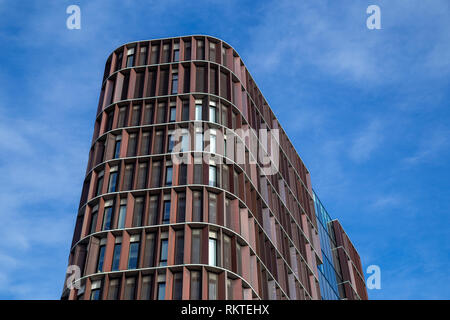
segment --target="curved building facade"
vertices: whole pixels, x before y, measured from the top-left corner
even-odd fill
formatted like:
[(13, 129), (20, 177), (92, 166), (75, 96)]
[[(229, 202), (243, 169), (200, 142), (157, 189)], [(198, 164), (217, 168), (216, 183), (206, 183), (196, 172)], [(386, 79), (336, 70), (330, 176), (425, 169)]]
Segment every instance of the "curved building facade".
[[(79, 272), (73, 283), (68, 285), (69, 273), (64, 286), (62, 299), (326, 299), (321, 291), (319, 268), (323, 260), (313, 192), (308, 171), (237, 53), (231, 46), (217, 38), (199, 35), (128, 43), (115, 50), (107, 60), (97, 112), (93, 137), (69, 259), (70, 270)], [(335, 283), (336, 294), (341, 283)]]

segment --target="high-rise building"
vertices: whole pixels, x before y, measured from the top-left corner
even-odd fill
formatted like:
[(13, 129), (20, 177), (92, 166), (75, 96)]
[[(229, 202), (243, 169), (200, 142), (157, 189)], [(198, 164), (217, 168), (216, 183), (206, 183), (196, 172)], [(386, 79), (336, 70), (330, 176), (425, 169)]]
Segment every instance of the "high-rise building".
[(217, 38), (199, 35), (128, 43), (116, 49), (107, 59), (95, 123), (93, 138), (69, 258), (70, 278), (77, 280), (72, 284), (65, 282), (62, 299), (367, 299), (363, 273), (359, 256), (339, 223), (331, 220), (312, 189), (309, 173), (238, 54), (231, 46)]

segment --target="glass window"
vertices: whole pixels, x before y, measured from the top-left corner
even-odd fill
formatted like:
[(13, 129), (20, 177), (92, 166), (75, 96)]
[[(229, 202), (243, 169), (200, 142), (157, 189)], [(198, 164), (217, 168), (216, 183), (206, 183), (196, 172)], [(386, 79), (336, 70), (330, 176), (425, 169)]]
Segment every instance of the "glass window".
[(178, 73), (172, 73), (172, 94), (177, 94), (178, 90)]
[(214, 233), (210, 232), (209, 242), (209, 247), (208, 254), (209, 252), (208, 259), (208, 264), (212, 266), (217, 266), (217, 241), (216, 236)]
[(157, 117), (157, 121), (158, 123), (162, 123), (166, 122), (166, 104), (164, 103), (159, 103), (158, 106)]
[(225, 106), (223, 106), (222, 109), (222, 124), (226, 127), (228, 127), (228, 108)]
[(173, 294), (172, 296), (173, 300), (181, 300), (182, 298), (182, 272), (178, 272), (173, 274)]
[(168, 137), (168, 145), (167, 150), (168, 148), (167, 152), (169, 153), (173, 152), (174, 145), (175, 143), (173, 134), (169, 134)]
[(164, 282), (158, 282), (158, 293), (157, 300), (165, 300), (165, 291), (166, 283)]
[(193, 221), (194, 221), (198, 222), (203, 220), (203, 218), (202, 211), (203, 213), (202, 206), (202, 192), (198, 191), (194, 191), (193, 194), (193, 218), (192, 216)]
[(147, 176), (148, 164), (145, 162), (139, 164), (138, 176), (137, 183), (137, 189), (145, 189), (147, 184)]
[(164, 207), (163, 218), (162, 223), (164, 224), (168, 224), (170, 221), (170, 212), (171, 204), (170, 200), (166, 200), (165, 199), (163, 209)]
[(179, 231), (176, 231), (175, 252), (175, 264), (180, 265), (178, 264), (183, 264), (184, 258), (184, 232), (181, 230), (177, 230)]
[(108, 192), (116, 192), (117, 190), (117, 180), (118, 168), (116, 167), (112, 167), (109, 173), (109, 177)]
[(115, 70), (116, 71), (120, 69), (121, 69), (122, 65), (123, 53), (121, 50), (121, 52), (117, 54), (117, 56)]
[(127, 111), (127, 107), (121, 107), (119, 110), (118, 123), (117, 127), (120, 128), (125, 127), (126, 125), (126, 119)]
[(151, 50), (151, 64), (155, 64), (159, 63), (159, 54), (160, 48), (159, 50), (159, 45), (152, 45)]
[(120, 229), (125, 227), (126, 209), (127, 208), (126, 203), (125, 204), (121, 204), (119, 210), (118, 224), (118, 228)]
[(168, 239), (161, 239), (160, 259), (159, 267), (160, 266), (167, 266), (168, 250)]
[(210, 152), (212, 153), (216, 153), (216, 140), (217, 138), (215, 134), (210, 134)]
[(112, 267), (112, 271), (118, 271), (120, 266), (120, 261), (121, 247), (121, 243), (116, 243), (114, 247), (113, 258)]
[(126, 278), (125, 282), (126, 282), (124, 295), (124, 299), (127, 300), (133, 300), (135, 299), (136, 287), (136, 278), (134, 277), (128, 277), (130, 278)]
[(187, 183), (187, 166), (186, 164), (182, 164), (178, 167), (180, 168), (179, 173), (179, 185), (186, 185)]
[(96, 288), (98, 289), (91, 290), (91, 294), (90, 299), (93, 300), (100, 300), (101, 296), (101, 292), (100, 288)]
[(150, 133), (148, 132), (143, 132), (142, 134), (141, 149), (140, 154), (143, 155), (148, 155), (150, 152)]
[(202, 40), (197, 40), (197, 60), (203, 60), (205, 59), (204, 46), (204, 41)]
[(209, 168), (209, 185), (212, 186), (217, 186), (217, 167), (213, 165), (210, 165)]
[(229, 236), (225, 235), (223, 237), (223, 267), (226, 269), (231, 270), (231, 239)]
[(175, 43), (173, 49), (173, 62), (178, 62), (179, 60), (179, 43)]
[(173, 170), (172, 166), (168, 166), (167, 168), (166, 166), (166, 186), (171, 186), (172, 184)]
[(163, 44), (163, 55), (162, 59), (163, 61), (161, 62), (166, 63), (170, 62), (170, 44)]
[(146, 235), (145, 249), (144, 254), (144, 266), (147, 267), (152, 267), (154, 266), (155, 246), (155, 233), (150, 233)]
[(142, 46), (140, 49), (139, 65), (146, 65), (147, 63), (147, 46)]
[(202, 184), (203, 182), (202, 178), (203, 176), (203, 171), (202, 173), (203, 168), (202, 164), (194, 164), (194, 184)]
[(209, 109), (209, 120), (210, 122), (214, 122), (217, 123), (216, 107), (212, 106), (210, 106)]
[(190, 42), (185, 42), (184, 44), (185, 48), (184, 53), (184, 60), (191, 60), (191, 42), (189, 41)]
[(170, 117), (169, 121), (171, 122), (175, 122), (176, 120), (176, 106), (171, 106), (170, 109)]
[(178, 196), (178, 203), (177, 218), (177, 222), (184, 222), (185, 220), (186, 202), (186, 198), (185, 193), (179, 193)]
[(192, 270), (190, 272), (191, 281), (190, 286), (190, 299), (193, 300), (201, 300), (201, 272)]
[(104, 175), (104, 171), (101, 171), (98, 176), (97, 181), (96, 196), (98, 196), (102, 193), (103, 183)]
[(144, 197), (136, 197), (135, 199), (133, 217), (132, 227), (137, 227), (142, 226), (144, 211)]
[(96, 232), (96, 226), (97, 222), (98, 212), (97, 205), (93, 210), (91, 214), (90, 232), (91, 234), (95, 232)]
[(208, 296), (209, 300), (217, 300), (218, 298), (218, 278), (217, 274), (209, 272), (208, 275)]
[(109, 283), (108, 296), (108, 300), (117, 300), (121, 297), (119, 297), (120, 293), (120, 284), (119, 279), (115, 278), (117, 279), (110, 279)]
[(196, 132), (195, 135), (195, 151), (201, 152), (202, 150), (203, 152), (203, 133), (199, 132)]
[(127, 67), (133, 67), (134, 65), (134, 57), (135, 49), (133, 48), (129, 49), (128, 48), (127, 55)]
[(150, 275), (148, 276), (144, 276), (142, 279), (141, 298), (141, 300), (150, 300), (151, 296), (152, 286), (152, 276)]
[(157, 223), (158, 213), (158, 201), (159, 197), (157, 196), (152, 196), (150, 197), (149, 210), (149, 218), (148, 225), (154, 225)]
[(115, 159), (120, 157), (120, 151), (121, 141), (121, 137), (120, 135), (116, 137), (114, 151), (114, 157)]
[(153, 122), (153, 104), (147, 104), (145, 105), (144, 114), (144, 125), (152, 124)]
[(129, 157), (134, 156), (136, 155), (137, 139), (137, 135), (134, 133), (129, 135), (127, 152), (127, 156)]
[(216, 60), (216, 44), (212, 42), (210, 42), (209, 45), (209, 60), (215, 62)]
[(104, 259), (106, 247), (106, 245), (101, 245), (99, 248), (98, 260), (97, 267), (97, 272), (102, 272), (103, 270)]
[(128, 269), (135, 269), (138, 267), (139, 251), (140, 243), (138, 242), (134, 242), (130, 243), (129, 255), (128, 264)]
[(201, 230), (199, 229), (194, 229), (193, 228), (192, 233), (191, 262), (192, 264), (196, 264), (201, 263)]
[(226, 282), (227, 290), (227, 300), (233, 300), (233, 289), (232, 282), (232, 281), (234, 281), (229, 278), (228, 277)]
[(109, 201), (108, 200), (107, 205), (105, 204), (104, 214), (103, 219), (102, 230), (109, 230), (112, 228), (113, 214), (113, 203)]
[(160, 162), (154, 162), (152, 168), (152, 187), (158, 187), (160, 183), (160, 177), (161, 173)]
[(158, 130), (157, 132), (156, 130), (156, 136), (155, 141), (154, 152), (152, 153), (156, 154), (160, 154), (163, 153), (163, 132), (162, 130)]
[(202, 120), (202, 105), (200, 104), (196, 104), (195, 107), (195, 120)]
[(188, 121), (189, 119), (189, 102), (187, 101), (188, 102), (183, 102), (182, 111), (182, 121)]
[(127, 164), (126, 166), (125, 164), (125, 169), (123, 185), (123, 190), (131, 190), (133, 187), (134, 166), (134, 164)]
[(209, 194), (209, 215), (208, 219), (210, 223), (217, 223), (217, 195), (210, 193)]
[(181, 140), (181, 145), (180, 152), (185, 152), (189, 150), (189, 136), (186, 134), (184, 134), (180, 136)]

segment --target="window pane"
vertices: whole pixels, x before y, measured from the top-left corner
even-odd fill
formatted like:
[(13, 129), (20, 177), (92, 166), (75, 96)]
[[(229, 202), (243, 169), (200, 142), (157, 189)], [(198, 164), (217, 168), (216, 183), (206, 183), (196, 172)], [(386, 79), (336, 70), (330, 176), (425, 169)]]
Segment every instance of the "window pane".
[(144, 198), (142, 197), (136, 197), (135, 200), (133, 216), (133, 227), (137, 227), (142, 226), (142, 220), (144, 212)]
[(182, 273), (180, 272), (176, 272), (178, 273), (174, 273), (173, 278), (173, 300), (181, 300), (182, 298)]
[(120, 289), (120, 284), (119, 279), (110, 279), (109, 283), (108, 296), (108, 300), (117, 300), (119, 299)]
[(172, 184), (173, 169), (171, 166), (166, 168), (166, 184), (167, 186), (171, 186)]
[(199, 229), (193, 229), (192, 232), (192, 239), (191, 258), (191, 262), (192, 264), (196, 264), (201, 262), (200, 256), (201, 244), (201, 230)]
[(135, 294), (136, 288), (135, 283), (136, 281), (134, 277), (132, 278), (126, 278), (125, 281), (126, 282), (124, 295), (124, 299), (127, 300), (134, 300), (135, 298)]
[(176, 238), (175, 257), (175, 264), (183, 264), (184, 256), (184, 232), (182, 231), (176, 231)]
[(202, 221), (203, 220), (202, 211), (202, 193), (198, 191), (194, 191), (193, 194), (193, 215), (192, 220), (198, 222)]
[(117, 170), (116, 172), (110, 173), (109, 181), (108, 192), (116, 192), (117, 178)]
[(184, 193), (179, 193), (178, 196), (178, 201), (177, 218), (177, 222), (185, 222), (186, 201), (186, 198)]
[(208, 212), (209, 214), (208, 219), (210, 223), (217, 223), (217, 196), (214, 194), (209, 193), (209, 203)]
[(129, 258), (128, 265), (128, 269), (136, 269), (138, 265), (139, 249), (139, 242), (134, 242), (130, 244)]
[(160, 260), (159, 266), (166, 266), (167, 264), (168, 246), (168, 240), (166, 239), (162, 239), (161, 242)]
[(218, 278), (217, 274), (212, 273), (208, 273), (208, 296), (209, 300), (217, 300), (218, 296), (218, 292), (217, 279)]
[(217, 266), (217, 240), (213, 238), (209, 238), (209, 254), (208, 258), (209, 258), (208, 264), (212, 266)]
[(98, 261), (97, 268), (97, 272), (102, 272), (103, 270), (104, 258), (106, 246), (105, 245), (101, 245), (99, 249)]
[(202, 105), (196, 105), (195, 108), (195, 120), (202, 120)]
[(201, 272), (192, 270), (193, 271), (190, 271), (191, 280), (190, 287), (191, 285), (190, 292), (190, 299), (193, 300), (201, 300)]
[(152, 276), (144, 276), (142, 279), (141, 298), (141, 300), (150, 300), (151, 296), (152, 280)]
[(160, 300), (165, 300), (165, 286), (166, 286), (165, 282), (161, 282), (159, 283), (158, 284), (158, 294), (157, 299)]
[(118, 271), (119, 269), (120, 262), (121, 244), (119, 243), (115, 245), (113, 255), (112, 271)]
[(102, 230), (110, 230), (112, 226), (113, 214), (113, 207), (111, 206), (107, 206), (109, 207), (105, 207), (104, 214)]
[(214, 166), (209, 166), (209, 185), (212, 186), (217, 186), (217, 168)]
[(163, 207), (164, 211), (163, 214), (163, 218), (162, 223), (165, 224), (169, 223), (170, 221), (170, 214), (171, 204), (170, 200), (168, 201), (164, 201), (164, 205)]
[(119, 210), (118, 225), (118, 229), (123, 228), (125, 227), (126, 209), (126, 205), (121, 205)]
[(149, 211), (149, 218), (148, 225), (154, 225), (157, 223), (158, 211), (158, 196), (153, 196), (150, 198)]

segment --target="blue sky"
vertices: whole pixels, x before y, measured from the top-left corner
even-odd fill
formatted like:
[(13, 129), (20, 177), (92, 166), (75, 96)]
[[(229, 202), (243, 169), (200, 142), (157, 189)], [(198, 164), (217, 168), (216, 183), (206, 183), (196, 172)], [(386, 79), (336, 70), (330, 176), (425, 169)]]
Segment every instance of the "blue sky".
[[(392, 0), (290, 1), (158, 1), (0, 1), (0, 213), (0, 299), (58, 299), (61, 293), (75, 219), (88, 157), (104, 64), (111, 50), (126, 42), (155, 38), (194, 34), (208, 34), (225, 40), (238, 51), (311, 173), (313, 185), (332, 217), (339, 218), (360, 254), (365, 268), (372, 264), (379, 265), (382, 273), (381, 290), (369, 290), (370, 299), (449, 299), (450, 221), (450, 89), (450, 4), (449, 0), (411, 1)], [(367, 30), (366, 25), (366, 7), (377, 3), (381, 9), (382, 30)], [(81, 30), (67, 30), (66, 7), (75, 3), (81, 7)]]

